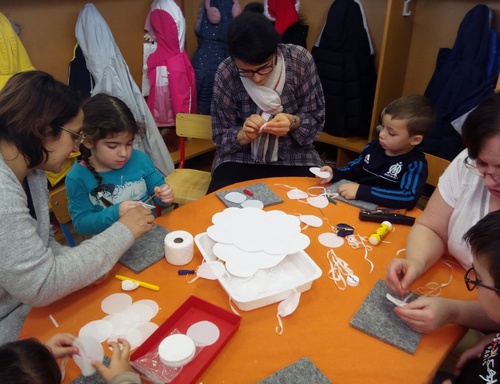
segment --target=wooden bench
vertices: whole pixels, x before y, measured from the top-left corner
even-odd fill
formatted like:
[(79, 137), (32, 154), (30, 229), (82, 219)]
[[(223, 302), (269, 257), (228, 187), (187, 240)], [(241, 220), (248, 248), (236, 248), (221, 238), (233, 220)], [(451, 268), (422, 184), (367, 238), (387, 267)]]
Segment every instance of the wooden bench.
[(338, 148), (336, 163), (336, 167), (341, 167), (347, 165), (348, 162), (352, 160), (360, 154), (368, 142), (368, 139), (359, 137), (340, 137), (334, 136), (325, 132), (321, 132), (319, 136), (316, 140), (318, 142), (325, 143), (334, 146)]

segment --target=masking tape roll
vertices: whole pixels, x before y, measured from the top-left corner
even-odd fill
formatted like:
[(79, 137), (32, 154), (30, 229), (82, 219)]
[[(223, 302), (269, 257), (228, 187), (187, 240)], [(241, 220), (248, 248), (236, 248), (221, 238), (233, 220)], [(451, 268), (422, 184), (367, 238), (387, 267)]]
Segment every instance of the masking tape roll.
[(167, 261), (171, 264), (176, 266), (188, 264), (192, 260), (194, 251), (194, 247), (193, 236), (189, 233), (185, 231), (180, 230), (176, 231), (173, 231), (167, 234), (164, 241), (165, 251), (165, 257)]

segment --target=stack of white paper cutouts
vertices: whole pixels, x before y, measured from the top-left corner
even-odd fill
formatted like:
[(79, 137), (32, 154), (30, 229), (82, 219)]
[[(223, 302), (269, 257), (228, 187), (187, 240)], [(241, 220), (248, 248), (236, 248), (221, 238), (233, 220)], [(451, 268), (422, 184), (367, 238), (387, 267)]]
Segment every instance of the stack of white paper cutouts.
[(207, 235), (216, 243), (213, 247), (213, 252), (217, 258), (225, 262), (226, 269), (231, 275), (244, 278), (253, 276), (258, 270), (271, 268), (277, 265), (288, 255), (303, 251), (310, 243), (309, 237), (301, 233), (301, 220), (297, 217), (278, 210), (266, 211), (252, 207), (240, 208), (231, 207), (215, 214), (212, 218), (213, 225), (207, 229)]

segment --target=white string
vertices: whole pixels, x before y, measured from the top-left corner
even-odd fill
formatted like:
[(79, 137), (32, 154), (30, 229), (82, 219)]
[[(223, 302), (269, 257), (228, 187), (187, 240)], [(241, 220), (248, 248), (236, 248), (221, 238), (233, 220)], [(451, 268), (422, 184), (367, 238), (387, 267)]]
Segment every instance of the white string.
[(284, 330), (283, 324), (280, 316), (278, 312), (276, 316), (277, 317), (278, 323), (278, 325), (275, 330), (277, 334), (282, 335)]
[(353, 271), (349, 268), (347, 263), (342, 259), (338, 257), (331, 248), (327, 253), (326, 257), (330, 265), (330, 269), (328, 273), (328, 278), (334, 281), (337, 287), (341, 290), (345, 290), (347, 286), (346, 281), (344, 277), (345, 276), (353, 275)]
[(348, 244), (354, 249), (360, 248), (363, 247), (365, 252), (364, 253), (364, 257), (363, 257), (370, 265), (371, 266), (370, 273), (374, 270), (374, 264), (368, 257), (368, 252), (373, 250), (371, 249), (374, 249), (369, 245), (365, 243), (366, 239), (366, 237), (361, 236), (359, 233), (357, 234), (350, 235), (346, 237)]

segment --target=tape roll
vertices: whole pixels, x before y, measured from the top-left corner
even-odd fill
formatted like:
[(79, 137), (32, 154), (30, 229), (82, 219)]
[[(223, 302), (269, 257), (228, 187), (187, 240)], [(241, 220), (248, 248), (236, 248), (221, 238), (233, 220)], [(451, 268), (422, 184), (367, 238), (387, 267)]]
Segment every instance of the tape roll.
[(188, 264), (192, 260), (194, 252), (193, 250), (194, 248), (193, 236), (188, 232), (180, 230), (176, 231), (173, 231), (167, 234), (164, 241), (165, 251), (165, 257), (167, 261), (171, 264), (176, 266)]

